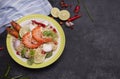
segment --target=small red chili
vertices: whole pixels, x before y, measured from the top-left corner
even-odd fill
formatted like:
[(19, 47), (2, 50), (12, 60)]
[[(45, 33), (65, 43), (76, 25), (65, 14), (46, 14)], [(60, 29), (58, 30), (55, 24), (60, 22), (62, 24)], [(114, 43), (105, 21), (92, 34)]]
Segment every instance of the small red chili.
[(16, 54), (19, 55), (21, 54), (17, 51)]
[(56, 34), (57, 32), (55, 28), (54, 27), (53, 30)]
[(78, 14), (80, 11), (80, 0), (77, 0), (78, 4), (76, 6), (74, 10), (75, 11), (73, 12)]
[(76, 15), (68, 19), (68, 22), (71, 22), (81, 17), (81, 13), (80, 15)]
[(80, 6), (78, 5), (77, 4), (74, 10), (74, 13), (79, 13), (80, 11)]
[(42, 50), (41, 54), (42, 52), (42, 54), (46, 54), (46, 52)]
[(50, 26), (51, 29), (54, 27)]
[(0, 51), (2, 51), (4, 48), (5, 47), (0, 47)]
[(46, 25), (42, 23), (38, 22), (34, 20), (32, 20), (32, 24), (37, 24), (39, 27), (39, 25), (43, 27), (46, 27)]

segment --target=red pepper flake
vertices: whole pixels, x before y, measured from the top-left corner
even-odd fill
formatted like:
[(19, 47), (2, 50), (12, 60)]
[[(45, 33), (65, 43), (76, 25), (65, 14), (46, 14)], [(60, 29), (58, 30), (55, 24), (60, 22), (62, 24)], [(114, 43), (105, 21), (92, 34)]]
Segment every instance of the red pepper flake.
[(42, 50), (41, 54), (42, 52), (42, 54), (46, 54), (46, 52)]
[(57, 32), (55, 28), (54, 27), (53, 30), (56, 34)]
[(38, 22), (34, 20), (32, 20), (32, 24), (37, 24), (39, 26), (46, 27), (46, 25), (42, 23)]
[(50, 26), (51, 29), (54, 27)]
[(53, 44), (58, 45), (58, 42), (56, 41), (53, 42), (55, 43)]
[(19, 55), (21, 54), (17, 51), (16, 54)]
[(4, 48), (5, 47), (0, 47), (0, 51), (2, 51)]

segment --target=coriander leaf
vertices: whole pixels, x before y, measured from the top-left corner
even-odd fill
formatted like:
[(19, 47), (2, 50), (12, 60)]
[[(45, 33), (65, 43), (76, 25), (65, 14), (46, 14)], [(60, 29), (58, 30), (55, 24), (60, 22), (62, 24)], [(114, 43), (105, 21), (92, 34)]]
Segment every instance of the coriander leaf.
[(53, 52), (49, 52), (49, 54), (48, 52), (45, 58), (50, 58), (52, 56)]
[(32, 65), (34, 62), (34, 58), (32, 57), (28, 59), (27, 62), (28, 65)]

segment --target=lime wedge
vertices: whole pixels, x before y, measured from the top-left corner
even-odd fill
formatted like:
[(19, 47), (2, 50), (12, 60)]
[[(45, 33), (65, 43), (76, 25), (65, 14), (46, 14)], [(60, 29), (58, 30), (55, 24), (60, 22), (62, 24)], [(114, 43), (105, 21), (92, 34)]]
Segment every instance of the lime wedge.
[(51, 15), (56, 18), (57, 18), (60, 11), (58, 8), (55, 7), (51, 9)]
[(22, 27), (19, 32), (20, 37), (22, 38), (24, 34), (30, 31), (30, 28), (27, 26), (23, 27)]
[(61, 10), (58, 15), (59, 19), (64, 21), (69, 19), (70, 17), (70, 12), (67, 10)]

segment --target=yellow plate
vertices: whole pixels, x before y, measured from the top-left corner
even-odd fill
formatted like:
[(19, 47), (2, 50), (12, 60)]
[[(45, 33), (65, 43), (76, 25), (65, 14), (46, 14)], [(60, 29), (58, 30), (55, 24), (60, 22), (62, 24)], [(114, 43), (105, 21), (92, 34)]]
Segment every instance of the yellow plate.
[(19, 64), (25, 67), (30, 68), (36, 69), (37, 68), (42, 68), (47, 66), (55, 62), (61, 55), (64, 49), (65, 45), (65, 35), (63, 30), (59, 24), (53, 19), (47, 16), (38, 14), (33, 14), (31, 15), (25, 16), (18, 20), (17, 23), (21, 24), (20, 25), (26, 21), (38, 19), (42, 19), (49, 22), (53, 24), (53, 26), (57, 29), (59, 36), (60, 39), (59, 42), (58, 50), (56, 50), (56, 54), (46, 61), (40, 64), (38, 64), (28, 65), (27, 62), (24, 61), (16, 55), (16, 53), (13, 47), (12, 39), (13, 37), (9, 34), (8, 34), (6, 39), (7, 47), (9, 53), (12, 58)]

